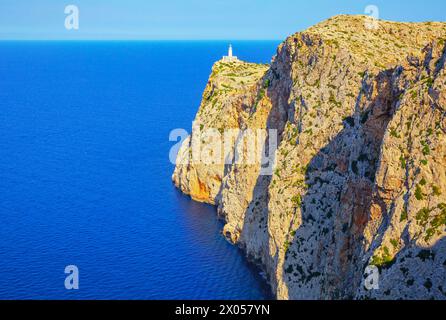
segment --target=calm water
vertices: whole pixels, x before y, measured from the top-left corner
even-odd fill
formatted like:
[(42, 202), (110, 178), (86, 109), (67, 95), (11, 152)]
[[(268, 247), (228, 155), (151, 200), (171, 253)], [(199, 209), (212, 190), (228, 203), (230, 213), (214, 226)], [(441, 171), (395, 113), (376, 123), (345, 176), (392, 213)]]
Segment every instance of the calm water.
[[(222, 224), (217, 220), (213, 207), (195, 203), (175, 189), (170, 181), (173, 168), (168, 159), (168, 152), (173, 143), (167, 140), (172, 128), (190, 128), (212, 65), (227, 49), (226, 42), (52, 42), (0, 42), (0, 299), (22, 298), (55, 299), (268, 299), (268, 291), (257, 270), (247, 264), (241, 252), (226, 242), (220, 234)], [(234, 42), (235, 53), (242, 59), (258, 62), (269, 62), (278, 42)], [(70, 292), (64, 288), (64, 267), (72, 264), (77, 265), (80, 271), (80, 290)]]

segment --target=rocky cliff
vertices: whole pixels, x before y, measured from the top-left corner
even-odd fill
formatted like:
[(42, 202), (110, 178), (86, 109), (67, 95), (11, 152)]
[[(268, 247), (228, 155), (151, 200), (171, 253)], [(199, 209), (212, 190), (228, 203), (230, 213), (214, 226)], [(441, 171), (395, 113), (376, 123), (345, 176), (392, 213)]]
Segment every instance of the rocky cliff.
[[(446, 299), (446, 97), (445, 50), (446, 23), (401, 23), (381, 21), (371, 27), (365, 16), (337, 16), (308, 29), (290, 36), (279, 46), (270, 66), (241, 62), (227, 63), (217, 62), (214, 66), (195, 120), (192, 135), (182, 144), (172, 181), (195, 200), (215, 204), (219, 214), (226, 222), (223, 232), (227, 239), (243, 248), (248, 256), (261, 264), (278, 299), (420, 299)], [(274, 164), (273, 175), (261, 174), (261, 164), (242, 162), (223, 163), (213, 156), (219, 147), (225, 159), (239, 152), (246, 156), (246, 141), (238, 136), (221, 148), (215, 138), (230, 128), (238, 132), (257, 129), (277, 129), (278, 148), (270, 159)], [(364, 285), (364, 270), (371, 265), (379, 269), (379, 286), (367, 291)], [(196, 144), (209, 147), (208, 155), (213, 161), (193, 161)], [(211, 128), (215, 134), (204, 136), (199, 134)]]

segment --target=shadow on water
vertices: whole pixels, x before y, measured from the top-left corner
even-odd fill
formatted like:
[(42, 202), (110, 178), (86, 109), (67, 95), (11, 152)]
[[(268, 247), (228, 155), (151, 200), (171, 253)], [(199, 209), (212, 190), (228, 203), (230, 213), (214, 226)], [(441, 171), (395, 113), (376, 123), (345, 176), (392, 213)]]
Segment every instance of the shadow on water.
[[(240, 248), (229, 243), (222, 234), (222, 230), (224, 223), (217, 215), (217, 211), (215, 206), (208, 204), (196, 202), (172, 185), (178, 207), (180, 208), (181, 219), (177, 219), (186, 227), (187, 231), (186, 236), (192, 238), (192, 242), (197, 246), (207, 250), (210, 256), (215, 258), (220, 265), (220, 272), (228, 276), (226, 282), (239, 281), (243, 278), (247, 285), (254, 289), (245, 288), (249, 291), (258, 291), (260, 295), (252, 293), (248, 295), (248, 299), (273, 299), (274, 297), (261, 269), (257, 265), (246, 259), (245, 253)], [(232, 260), (234, 261), (229, 268), (225, 260)], [(225, 299), (235, 299), (234, 297), (226, 296)]]

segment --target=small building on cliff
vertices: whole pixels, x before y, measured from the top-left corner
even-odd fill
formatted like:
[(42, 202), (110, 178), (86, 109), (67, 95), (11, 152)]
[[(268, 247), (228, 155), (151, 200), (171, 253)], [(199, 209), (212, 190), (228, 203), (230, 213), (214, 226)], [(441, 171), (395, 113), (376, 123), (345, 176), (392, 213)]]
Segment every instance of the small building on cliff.
[(228, 51), (228, 55), (227, 56), (223, 56), (222, 61), (225, 62), (234, 62), (239, 61), (237, 57), (238, 56), (233, 56), (233, 53), (232, 46), (230, 43)]

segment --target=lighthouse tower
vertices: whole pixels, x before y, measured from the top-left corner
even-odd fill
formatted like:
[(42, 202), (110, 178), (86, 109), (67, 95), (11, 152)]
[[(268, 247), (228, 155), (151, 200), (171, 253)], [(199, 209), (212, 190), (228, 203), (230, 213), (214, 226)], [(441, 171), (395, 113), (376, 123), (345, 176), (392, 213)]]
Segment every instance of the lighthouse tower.
[(228, 51), (228, 55), (227, 56), (223, 56), (223, 62), (234, 62), (238, 61), (238, 60), (237, 56), (233, 56), (233, 51), (232, 46), (230, 43)]

